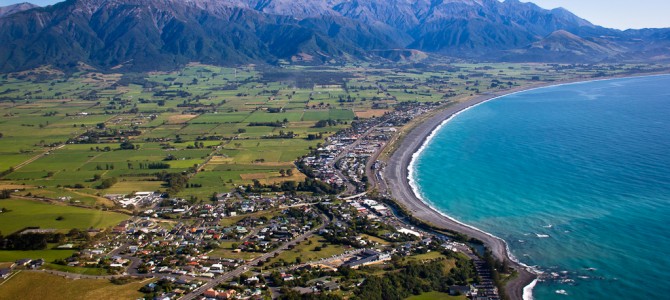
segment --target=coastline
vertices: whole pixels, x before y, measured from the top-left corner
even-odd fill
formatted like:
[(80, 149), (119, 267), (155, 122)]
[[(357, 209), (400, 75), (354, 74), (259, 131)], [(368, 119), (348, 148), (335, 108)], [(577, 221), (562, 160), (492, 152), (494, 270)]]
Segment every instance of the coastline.
[(498, 260), (507, 261), (517, 271), (518, 276), (506, 284), (505, 291), (509, 299), (533, 299), (532, 290), (537, 282), (539, 272), (517, 260), (510, 251), (506, 242), (502, 239), (468, 224), (462, 223), (436, 209), (427, 201), (423, 200), (413, 178), (413, 163), (436, 133), (454, 117), (466, 110), (488, 101), (512, 94), (540, 88), (569, 84), (625, 78), (641, 77), (659, 75), (667, 75), (667, 73), (659, 74), (645, 74), (622, 76), (615, 76), (604, 78), (579, 78), (554, 82), (546, 82), (478, 96), (448, 106), (410, 130), (387, 161), (387, 166), (384, 172), (391, 193), (396, 202), (402, 205), (415, 217), (438, 227), (458, 232), (482, 241), (491, 251)]

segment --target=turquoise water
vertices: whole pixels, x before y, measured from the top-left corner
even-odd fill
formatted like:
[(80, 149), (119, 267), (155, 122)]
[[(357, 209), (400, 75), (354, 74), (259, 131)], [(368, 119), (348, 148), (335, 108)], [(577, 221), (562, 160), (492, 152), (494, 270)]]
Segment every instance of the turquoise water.
[[(534, 299), (668, 299), (670, 295), (670, 153), (670, 76), (653, 76), (582, 83), (551, 87), (510, 95), (481, 104), (456, 116), (438, 131), (415, 162), (415, 177), (421, 196), (442, 212), (507, 240), (513, 254), (524, 263), (538, 267), (545, 274), (534, 290)], [(563, 289), (568, 296), (556, 293)]]

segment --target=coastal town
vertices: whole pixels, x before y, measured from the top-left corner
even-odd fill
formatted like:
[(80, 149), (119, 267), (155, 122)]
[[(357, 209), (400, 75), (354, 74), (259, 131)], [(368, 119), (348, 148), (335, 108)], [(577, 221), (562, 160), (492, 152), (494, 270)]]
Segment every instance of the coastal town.
[[(405, 69), (382, 69), (372, 72), (360, 66), (326, 73), (319, 71), (256, 70), (251, 66), (233, 69), (194, 65), (180, 72), (113, 78), (85, 91), (107, 91), (111, 96), (89, 95), (75, 89), (72, 97), (87, 97), (82, 106), (72, 110), (68, 101), (52, 102), (67, 111), (57, 129), (69, 132), (56, 140), (34, 141), (35, 150), (15, 149), (28, 159), (1, 173), (0, 216), (3, 220), (0, 238), (0, 286), (11, 295), (23, 293), (32, 281), (52, 282), (48, 293), (79, 293), (72, 299), (97, 298), (87, 291), (105, 290), (104, 294), (126, 299), (499, 299), (521, 299), (525, 288), (537, 279), (570, 285), (569, 275), (540, 275), (514, 259), (503, 240), (447, 217), (419, 198), (409, 181), (412, 158), (438, 126), (458, 112), (501, 95), (582, 78), (664, 70), (662, 66), (510, 65), (417, 66)], [(17, 128), (30, 131), (34, 125), (49, 130), (54, 113), (46, 111), (35, 114), (40, 125), (18, 123)], [(28, 94), (16, 96), (15, 101), (52, 101), (39, 99), (23, 100)], [(44, 84), (47, 89), (61, 85), (54, 81)]]
[[(394, 139), (403, 125), (445, 103), (409, 103), (381, 116), (363, 120), (327, 138), (326, 142), (296, 162), (297, 167), (310, 178), (321, 182), (339, 194), (319, 192), (310, 194), (297, 193), (294, 186), (282, 186), (282, 191), (272, 192), (271, 187), (258, 183), (248, 186), (240, 186), (233, 191), (218, 193), (207, 203), (194, 203), (178, 198), (165, 198), (162, 194), (153, 192), (136, 192), (131, 195), (110, 194), (104, 196), (124, 207), (132, 207), (137, 213), (131, 219), (121, 222), (106, 232), (69, 232), (60, 248), (79, 249), (71, 257), (49, 263), (47, 268), (44, 260), (21, 259), (2, 271), (3, 278), (10, 277), (13, 272), (45, 272), (69, 278), (105, 278), (118, 282), (145, 278), (151, 280), (139, 290), (152, 299), (294, 299), (295, 295), (335, 295), (357, 298), (350, 293), (365, 286), (366, 274), (380, 270), (401, 270), (409, 264), (428, 264), (453, 260), (457, 262), (442, 291), (479, 300), (499, 299), (499, 289), (494, 279), (495, 267), (462, 238), (412, 223), (395, 205), (390, 204), (383, 176), (384, 163), (377, 159), (387, 144)], [(68, 268), (104, 268), (106, 275), (87, 275), (67, 272)], [(35, 234), (35, 231), (25, 231), (20, 234)]]
[(667, 229), (670, 207), (670, 1), (417, 0), (0, 0), (0, 300), (448, 300), (669, 299), (670, 233)]

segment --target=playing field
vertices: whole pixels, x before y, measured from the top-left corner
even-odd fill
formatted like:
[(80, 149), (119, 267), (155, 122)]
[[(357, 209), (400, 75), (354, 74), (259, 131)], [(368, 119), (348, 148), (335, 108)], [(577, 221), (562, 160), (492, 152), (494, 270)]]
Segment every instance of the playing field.
[(98, 210), (61, 205), (52, 205), (36, 201), (11, 199), (9, 200), (0, 200), (0, 207), (10, 211), (0, 213), (0, 231), (4, 234), (10, 234), (26, 227), (39, 227), (43, 229), (56, 229), (65, 232), (73, 228), (83, 229), (94, 228), (107, 228), (115, 225), (130, 217), (123, 214)]

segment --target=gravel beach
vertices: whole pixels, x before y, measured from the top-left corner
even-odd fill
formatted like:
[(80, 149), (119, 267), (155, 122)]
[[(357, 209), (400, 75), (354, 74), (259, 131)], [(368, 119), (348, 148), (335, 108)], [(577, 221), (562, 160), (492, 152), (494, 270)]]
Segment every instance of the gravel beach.
[(461, 233), (484, 242), (498, 260), (505, 260), (518, 271), (518, 276), (506, 284), (505, 291), (509, 299), (532, 299), (532, 291), (537, 275), (531, 268), (516, 261), (510, 253), (505, 241), (481, 230), (457, 221), (445, 214), (439, 212), (421, 200), (414, 192), (409, 180), (409, 166), (413, 158), (436, 128), (455, 114), (473, 106), (492, 99), (518, 92), (550, 86), (580, 82), (628, 77), (636, 77), (668, 74), (665, 72), (654, 72), (650, 73), (633, 75), (627, 74), (596, 79), (590, 78), (578, 78), (556, 82), (547, 82), (481, 95), (459, 102), (454, 103), (412, 128), (401, 141), (397, 142), (395, 152), (387, 159), (387, 167), (383, 170), (388, 191), (395, 200), (405, 207), (413, 216), (435, 226)]
[(397, 146), (398, 147), (388, 161), (384, 174), (393, 197), (412, 213), (416, 217), (436, 226), (468, 235), (484, 242), (498, 260), (507, 260), (511, 266), (515, 268), (519, 274), (516, 278), (508, 283), (506, 291), (510, 299), (523, 299), (524, 288), (533, 282), (538, 277), (525, 267), (513, 260), (504, 241), (487, 233), (456, 221), (437, 211), (416, 196), (408, 180), (409, 172), (408, 168), (413, 156), (421, 147), (434, 130), (441, 124), (455, 114), (472, 106), (500, 96), (524, 90), (545, 86), (546, 84), (510, 90), (494, 94), (481, 95), (466, 101), (455, 103), (413, 128)]

